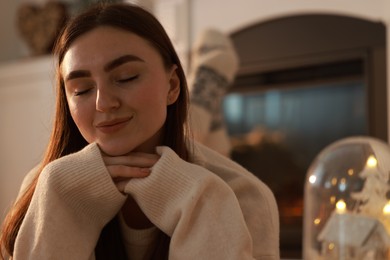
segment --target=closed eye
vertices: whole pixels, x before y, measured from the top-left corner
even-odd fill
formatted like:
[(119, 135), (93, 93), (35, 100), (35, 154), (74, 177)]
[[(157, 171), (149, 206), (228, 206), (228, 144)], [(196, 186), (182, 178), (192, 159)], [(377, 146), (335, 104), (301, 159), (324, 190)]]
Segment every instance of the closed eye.
[(121, 79), (116, 80), (117, 83), (124, 83), (132, 81), (138, 78), (139, 76), (140, 75), (136, 75), (134, 76), (128, 77)]
[(87, 90), (75, 91), (74, 94), (75, 96), (79, 96), (87, 93), (91, 90), (89, 89), (85, 89)]

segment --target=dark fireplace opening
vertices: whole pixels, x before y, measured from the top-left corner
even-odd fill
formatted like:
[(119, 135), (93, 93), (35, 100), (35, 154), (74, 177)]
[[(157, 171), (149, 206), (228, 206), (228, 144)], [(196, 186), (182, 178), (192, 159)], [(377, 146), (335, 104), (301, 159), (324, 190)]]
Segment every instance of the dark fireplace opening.
[[(291, 256), (299, 256), (302, 238), (303, 196), (303, 186), (307, 170), (312, 160), (327, 144), (347, 136), (368, 134), (366, 118), (365, 95), (365, 87), (363, 79), (363, 63), (357, 60), (333, 64), (275, 72), (263, 75), (254, 75), (238, 78), (234, 88), (224, 99), (224, 111), (229, 133), (233, 146), (232, 159), (240, 163), (266, 183), (273, 191), (278, 202), (281, 228), (281, 245), (286, 255), (288, 251), (297, 251), (288, 253)], [(257, 86), (266, 82), (269, 87), (262, 89)], [(291, 80), (289, 87), (285, 84)], [(310, 74), (300, 72), (310, 71)]]
[(290, 68), (281, 70), (265, 72), (256, 74), (244, 75), (240, 76), (235, 80), (234, 87), (237, 91), (239, 89), (249, 91), (255, 90), (257, 86), (267, 86), (271, 88), (282, 88), (284, 84), (289, 88), (295, 84), (302, 86), (306, 84), (313, 85), (313, 82), (317, 82), (334, 81), (334, 79), (342, 82), (343, 78), (348, 79), (355, 77), (364, 80), (363, 74), (364, 70), (364, 61), (361, 59), (354, 59), (343, 61), (326, 63), (294, 68)]
[(349, 136), (368, 135), (387, 141), (387, 103), (385, 29), (383, 24), (366, 21), (354, 18), (329, 15), (305, 15), (277, 19), (246, 28), (232, 35), (241, 60), (241, 67), (234, 83), (224, 100), (223, 107), (227, 126), (233, 147), (232, 158), (252, 172), (268, 185), (274, 193), (278, 203), (280, 218), (280, 246), (282, 258), (302, 258), (303, 240), (303, 209), (304, 183), (308, 167), (320, 151), (335, 141)]

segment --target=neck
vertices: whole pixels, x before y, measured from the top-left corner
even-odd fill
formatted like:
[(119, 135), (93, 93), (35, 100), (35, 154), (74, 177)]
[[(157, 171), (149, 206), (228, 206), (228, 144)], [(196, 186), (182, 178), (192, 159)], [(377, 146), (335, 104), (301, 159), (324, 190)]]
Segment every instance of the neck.
[(154, 153), (156, 153), (156, 152), (155, 148), (163, 143), (163, 129), (161, 129), (150, 138), (146, 141), (134, 149), (132, 152)]
[(144, 229), (152, 227), (153, 225), (140, 208), (134, 199), (130, 196), (129, 196), (121, 210), (124, 219), (126, 223), (130, 228), (137, 229)]

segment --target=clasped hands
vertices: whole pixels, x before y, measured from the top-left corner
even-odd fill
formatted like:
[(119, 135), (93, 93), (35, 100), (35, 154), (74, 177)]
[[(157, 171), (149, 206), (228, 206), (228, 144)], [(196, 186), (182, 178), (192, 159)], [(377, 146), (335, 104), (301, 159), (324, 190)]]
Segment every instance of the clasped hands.
[(103, 160), (110, 175), (113, 180), (119, 191), (123, 193), (126, 185), (130, 179), (135, 178), (143, 178), (149, 176), (151, 172), (151, 168), (161, 157), (157, 154), (146, 153), (140, 152), (132, 152), (128, 154), (121, 156), (111, 156), (106, 154), (102, 151)]

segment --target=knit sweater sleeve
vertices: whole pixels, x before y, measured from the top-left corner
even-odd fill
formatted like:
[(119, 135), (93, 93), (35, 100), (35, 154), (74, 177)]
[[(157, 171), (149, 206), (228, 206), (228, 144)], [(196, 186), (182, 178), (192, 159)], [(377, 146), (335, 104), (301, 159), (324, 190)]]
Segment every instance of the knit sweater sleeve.
[(15, 242), (14, 255), (14, 260), (27, 259), (31, 260), (38, 259), (94, 259), (94, 249), (102, 229), (107, 222), (114, 217), (124, 203), (126, 197), (118, 191), (107, 171), (101, 156), (99, 148), (96, 144), (91, 144), (79, 152), (57, 159), (46, 166), (41, 173), (31, 202), (21, 226)]
[(252, 239), (246, 224), (238, 201), (233, 191), (223, 180), (202, 166), (186, 162), (178, 157), (172, 150), (166, 147), (159, 147), (158, 151), (162, 156), (152, 169), (151, 175), (143, 179), (133, 179), (126, 186), (125, 191), (133, 196), (150, 220), (160, 229), (171, 237), (169, 259), (249, 259), (253, 259)]

